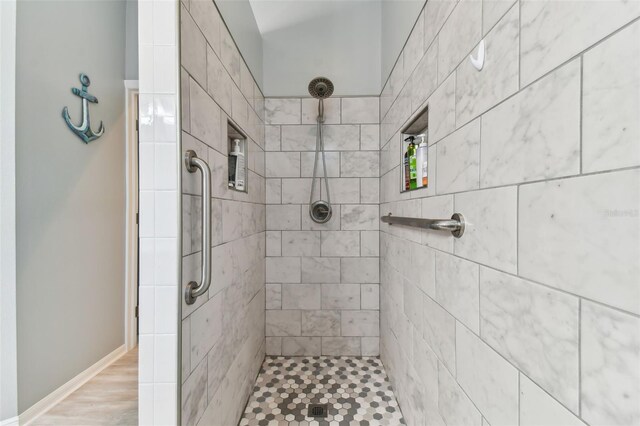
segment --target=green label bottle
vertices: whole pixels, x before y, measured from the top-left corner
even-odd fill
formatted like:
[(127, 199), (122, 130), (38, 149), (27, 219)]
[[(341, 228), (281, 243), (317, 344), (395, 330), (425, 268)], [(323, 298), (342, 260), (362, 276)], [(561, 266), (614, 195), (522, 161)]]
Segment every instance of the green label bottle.
[(412, 140), (408, 148), (407, 154), (409, 158), (410, 180), (410, 189), (417, 189), (417, 168), (416, 147)]

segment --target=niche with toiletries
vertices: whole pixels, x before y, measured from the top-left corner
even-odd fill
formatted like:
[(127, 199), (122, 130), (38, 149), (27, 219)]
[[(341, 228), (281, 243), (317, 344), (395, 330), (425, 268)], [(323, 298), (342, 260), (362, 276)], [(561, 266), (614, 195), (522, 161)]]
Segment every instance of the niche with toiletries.
[(246, 193), (248, 185), (247, 178), (247, 137), (230, 122), (227, 122), (228, 161), (228, 187), (234, 190)]
[(421, 189), (428, 187), (429, 182), (428, 167), (428, 107), (424, 107), (414, 118), (401, 132), (401, 173), (401, 192), (411, 191)]

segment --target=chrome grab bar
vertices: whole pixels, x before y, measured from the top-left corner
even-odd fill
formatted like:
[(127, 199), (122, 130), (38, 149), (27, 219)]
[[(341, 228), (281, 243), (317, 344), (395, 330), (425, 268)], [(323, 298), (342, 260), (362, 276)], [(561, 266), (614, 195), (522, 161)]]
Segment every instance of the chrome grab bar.
[(193, 304), (197, 298), (208, 291), (211, 281), (211, 181), (211, 172), (206, 162), (198, 157), (192, 149), (185, 152), (185, 165), (188, 172), (193, 173), (199, 170), (202, 175), (202, 239), (201, 262), (201, 284), (191, 280), (187, 285), (185, 291), (185, 300), (188, 305)]
[(429, 219), (394, 216), (390, 213), (386, 216), (381, 217), (382, 222), (388, 223), (391, 225), (396, 224), (434, 230), (451, 232), (454, 237), (459, 238), (464, 234), (465, 226), (465, 220), (463, 215), (459, 213), (453, 214), (451, 218), (442, 220), (438, 219)]

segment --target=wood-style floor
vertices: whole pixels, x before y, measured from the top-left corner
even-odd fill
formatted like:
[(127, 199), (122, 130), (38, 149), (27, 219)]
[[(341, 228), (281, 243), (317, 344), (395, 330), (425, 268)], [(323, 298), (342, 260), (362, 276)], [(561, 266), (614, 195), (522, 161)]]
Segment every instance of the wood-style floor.
[(31, 424), (35, 426), (45, 425), (85, 426), (104, 425), (138, 425), (138, 350), (135, 348), (123, 356), (42, 416), (38, 418)]

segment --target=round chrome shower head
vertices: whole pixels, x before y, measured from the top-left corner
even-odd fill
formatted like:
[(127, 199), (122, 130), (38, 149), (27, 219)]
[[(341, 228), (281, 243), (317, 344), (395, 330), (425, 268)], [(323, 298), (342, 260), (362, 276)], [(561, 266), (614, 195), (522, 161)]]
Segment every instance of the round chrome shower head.
[(327, 98), (331, 96), (334, 90), (334, 86), (332, 82), (328, 78), (322, 77), (315, 77), (309, 84), (308, 88), (309, 92), (314, 98), (323, 99)]

